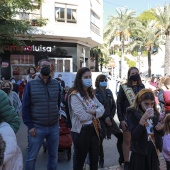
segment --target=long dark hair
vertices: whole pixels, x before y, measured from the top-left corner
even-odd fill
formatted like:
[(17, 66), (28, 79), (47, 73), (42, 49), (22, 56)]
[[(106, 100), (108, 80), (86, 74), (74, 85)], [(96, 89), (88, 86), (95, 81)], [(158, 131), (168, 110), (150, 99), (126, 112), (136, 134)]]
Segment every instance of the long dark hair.
[[(133, 69), (135, 69), (139, 71), (138, 68), (134, 67), (130, 67), (127, 74), (127, 82), (125, 83), (129, 86), (132, 86), (132, 80), (130, 78), (130, 74)], [(142, 82), (140, 77), (139, 75), (139, 81), (138, 79), (137, 83), (138, 86), (142, 85)]]
[(88, 91), (85, 90), (83, 85), (82, 78), (83, 74), (87, 72), (90, 72), (90, 69), (86, 67), (82, 67), (84, 68), (80, 68), (77, 73), (76, 76), (73, 87), (72, 86), (72, 91), (75, 90), (80, 93), (81, 96), (85, 98), (88, 98), (89, 95), (93, 100), (94, 96), (93, 89), (94, 88), (90, 87), (86, 90)]
[(36, 74), (36, 72), (37, 72), (35, 67), (34, 66), (30, 66), (27, 71), (27, 74), (30, 74), (30, 69), (33, 68)]

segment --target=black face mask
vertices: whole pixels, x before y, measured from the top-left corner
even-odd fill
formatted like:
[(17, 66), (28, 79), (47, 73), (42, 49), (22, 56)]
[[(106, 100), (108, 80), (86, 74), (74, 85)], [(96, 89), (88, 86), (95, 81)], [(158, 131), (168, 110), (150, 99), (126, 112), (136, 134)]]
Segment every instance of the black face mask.
[(41, 69), (41, 74), (44, 76), (49, 76), (51, 71), (49, 67), (47, 66), (43, 67)]
[(138, 81), (139, 79), (139, 74), (135, 74), (135, 75), (130, 76), (130, 79), (133, 81)]
[(2, 88), (3, 91), (7, 94), (9, 94), (10, 90), (10, 88)]

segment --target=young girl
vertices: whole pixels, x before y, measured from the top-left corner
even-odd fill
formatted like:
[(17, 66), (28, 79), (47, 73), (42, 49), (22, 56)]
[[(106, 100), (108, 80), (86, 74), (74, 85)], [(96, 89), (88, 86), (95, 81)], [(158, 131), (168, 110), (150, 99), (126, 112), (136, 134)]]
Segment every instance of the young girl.
[(134, 102), (133, 106), (127, 109), (127, 116), (129, 129), (131, 133), (131, 151), (132, 151), (130, 159), (130, 170), (160, 170), (159, 165), (158, 154), (158, 150), (161, 151), (162, 149), (162, 141), (163, 129), (162, 131), (163, 126), (159, 121), (159, 114), (156, 108), (156, 104), (154, 95), (152, 91), (148, 89), (142, 89), (138, 94)]
[(170, 170), (170, 114), (167, 114), (164, 120), (164, 128), (165, 134), (163, 138), (163, 145), (162, 152), (164, 157), (166, 161), (167, 166), (167, 170)]

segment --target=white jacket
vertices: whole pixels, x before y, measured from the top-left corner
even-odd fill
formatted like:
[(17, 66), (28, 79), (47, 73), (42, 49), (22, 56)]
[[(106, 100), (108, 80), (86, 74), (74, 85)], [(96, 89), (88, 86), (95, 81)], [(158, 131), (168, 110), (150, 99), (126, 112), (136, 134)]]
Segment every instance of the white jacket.
[[(81, 98), (76, 94), (71, 94), (69, 97), (69, 111), (72, 124), (72, 126), (71, 131), (73, 132), (80, 133), (81, 129), (83, 124), (88, 124), (90, 120), (92, 123), (93, 116), (85, 111), (87, 110), (86, 106), (86, 103), (81, 101)], [(103, 115), (105, 110), (103, 105), (99, 102), (97, 98), (94, 96), (93, 100), (95, 104), (96, 110), (95, 108), (96, 113), (96, 117), (94, 118), (99, 118)]]
[(17, 141), (16, 136), (13, 130), (8, 123), (4, 122), (3, 121), (0, 125), (0, 134), (2, 135), (4, 142), (5, 140), (6, 146), (4, 154), (4, 160), (2, 168), (1, 166), (0, 169), (1, 170), (23, 170), (23, 160), (22, 153), (20, 149), (17, 144)]

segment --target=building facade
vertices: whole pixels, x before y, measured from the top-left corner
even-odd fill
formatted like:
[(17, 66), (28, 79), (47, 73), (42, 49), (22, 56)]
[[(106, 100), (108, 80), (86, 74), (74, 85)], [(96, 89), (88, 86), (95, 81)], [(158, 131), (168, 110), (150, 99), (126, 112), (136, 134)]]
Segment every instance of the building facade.
[[(47, 58), (51, 60), (53, 67), (53, 72), (76, 72), (80, 68), (84, 66), (89, 67), (90, 59), (90, 48), (97, 46), (101, 44), (103, 40), (103, 4), (102, 0), (59, 0), (45, 0), (38, 9), (32, 12), (25, 13), (20, 14), (16, 19), (24, 19), (31, 20), (32, 25), (36, 28), (34, 30), (31, 34), (33, 38), (31, 40), (26, 37), (22, 35), (16, 35), (18, 39), (22, 40), (24, 43), (24, 45), (18, 48), (15, 44), (7, 45), (4, 50), (6, 51), (1, 56), (1, 60), (2, 64), (1, 71), (2, 76), (8, 79), (11, 77), (15, 77), (16, 79), (20, 79), (26, 76), (28, 67), (32, 65), (37, 66), (38, 61), (43, 58)], [(36, 22), (37, 19), (42, 17), (48, 20), (46, 26), (40, 27)], [(34, 3), (34, 0), (31, 1)]]

